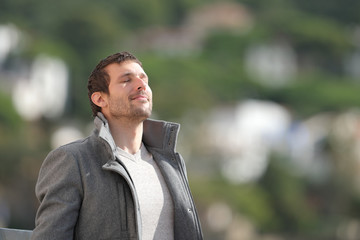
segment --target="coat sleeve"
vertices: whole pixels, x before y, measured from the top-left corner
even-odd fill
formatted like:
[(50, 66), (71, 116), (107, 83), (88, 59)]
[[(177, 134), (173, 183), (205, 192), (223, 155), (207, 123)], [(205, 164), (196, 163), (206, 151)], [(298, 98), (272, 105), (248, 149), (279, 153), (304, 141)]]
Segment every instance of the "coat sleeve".
[(41, 167), (38, 178), (35, 191), (40, 204), (36, 217), (35, 225), (36, 225), (32, 235), (32, 239), (43, 240), (49, 239), (53, 240), (64, 239), (68, 240), (74, 238), (74, 231), (79, 213), (83, 196), (83, 193), (81, 179), (81, 171), (75, 157), (67, 151), (65, 146), (50, 153), (44, 161)]

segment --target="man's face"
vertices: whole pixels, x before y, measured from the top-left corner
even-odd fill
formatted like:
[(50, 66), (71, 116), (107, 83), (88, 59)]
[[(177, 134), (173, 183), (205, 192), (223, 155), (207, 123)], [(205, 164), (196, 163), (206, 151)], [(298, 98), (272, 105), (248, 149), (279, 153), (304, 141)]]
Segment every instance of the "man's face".
[(137, 63), (133, 61), (126, 61), (119, 64), (115, 63), (108, 65), (105, 69), (110, 77), (109, 90), (109, 94), (104, 94), (104, 99), (107, 104), (102, 109), (106, 117), (116, 118), (114, 119), (125, 118), (131, 120), (144, 120), (150, 116), (152, 111), (152, 92), (148, 84), (148, 77), (142, 67)]

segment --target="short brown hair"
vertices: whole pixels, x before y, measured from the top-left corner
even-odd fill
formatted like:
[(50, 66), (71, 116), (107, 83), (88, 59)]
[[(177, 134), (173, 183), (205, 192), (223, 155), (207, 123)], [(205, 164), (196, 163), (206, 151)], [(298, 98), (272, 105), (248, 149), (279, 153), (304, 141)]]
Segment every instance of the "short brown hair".
[(105, 69), (105, 67), (113, 63), (121, 63), (127, 61), (133, 61), (137, 63), (142, 67), (142, 64), (135, 56), (128, 52), (127, 51), (116, 53), (105, 58), (100, 61), (90, 75), (88, 79), (88, 95), (90, 102), (92, 111), (94, 118), (98, 112), (101, 112), (101, 108), (92, 102), (91, 97), (94, 92), (100, 92), (109, 93), (108, 87), (110, 82), (110, 78), (108, 74)]

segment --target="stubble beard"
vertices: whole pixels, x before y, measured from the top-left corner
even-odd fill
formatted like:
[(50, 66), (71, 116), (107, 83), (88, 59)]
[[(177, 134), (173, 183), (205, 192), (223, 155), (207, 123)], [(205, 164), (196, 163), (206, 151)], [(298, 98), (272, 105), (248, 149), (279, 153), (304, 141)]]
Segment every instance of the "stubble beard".
[(149, 99), (149, 105), (147, 108), (143, 107), (139, 107), (134, 104), (133, 105), (131, 101), (125, 103), (120, 100), (113, 99), (112, 103), (110, 106), (110, 113), (113, 118), (118, 119), (127, 119), (130, 121), (137, 122), (141, 122), (145, 120), (151, 116), (152, 112), (152, 99)]

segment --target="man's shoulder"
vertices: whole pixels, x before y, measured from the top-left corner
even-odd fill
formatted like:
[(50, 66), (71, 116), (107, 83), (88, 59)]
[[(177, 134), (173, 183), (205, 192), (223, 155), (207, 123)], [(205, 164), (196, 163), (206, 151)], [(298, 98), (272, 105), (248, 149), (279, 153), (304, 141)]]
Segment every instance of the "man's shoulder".
[(65, 144), (59, 147), (58, 149), (65, 149), (69, 150), (72, 149), (76, 149), (81, 148), (89, 144), (90, 144), (90, 137), (92, 136), (90, 136), (80, 139), (75, 140)]
[(90, 136), (70, 142), (60, 146), (57, 148), (51, 151), (50, 154), (63, 153), (70, 154), (74, 155), (73, 154), (81, 153), (85, 151), (89, 151), (93, 149), (96, 144), (96, 137), (92, 135), (90, 135)]

